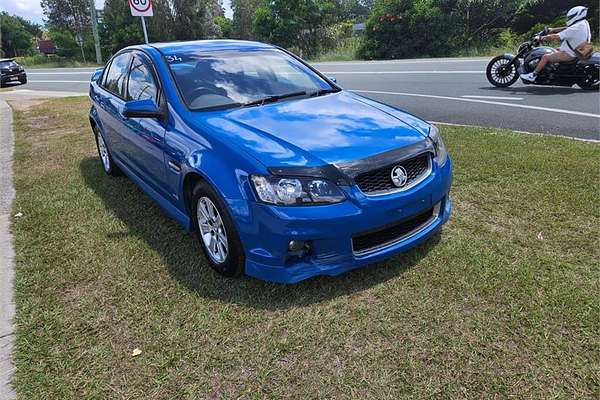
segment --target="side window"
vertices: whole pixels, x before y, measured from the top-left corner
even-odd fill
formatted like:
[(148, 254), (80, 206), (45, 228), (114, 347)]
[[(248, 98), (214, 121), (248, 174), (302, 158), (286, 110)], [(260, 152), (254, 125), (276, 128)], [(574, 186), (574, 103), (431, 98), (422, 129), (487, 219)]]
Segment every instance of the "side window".
[(133, 62), (129, 77), (128, 90), (126, 98), (128, 100), (142, 100), (149, 99), (157, 101), (156, 97), (158, 90), (154, 77), (149, 67), (140, 58), (136, 56)]
[(102, 77), (100, 85), (103, 87), (107, 86), (106, 85), (107, 78), (110, 70), (111, 63), (108, 63), (106, 66), (104, 71)]
[(104, 83), (104, 88), (109, 91), (121, 97), (125, 97), (126, 81), (129, 64), (131, 57), (129, 53), (125, 53), (114, 58), (106, 75)]

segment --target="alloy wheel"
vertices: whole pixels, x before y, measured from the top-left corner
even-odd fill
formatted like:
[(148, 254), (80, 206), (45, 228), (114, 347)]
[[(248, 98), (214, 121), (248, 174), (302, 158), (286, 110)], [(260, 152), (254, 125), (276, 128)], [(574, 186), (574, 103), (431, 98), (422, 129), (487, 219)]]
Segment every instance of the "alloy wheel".
[(101, 134), (98, 133), (97, 136), (98, 149), (100, 154), (101, 161), (103, 165), (103, 167), (107, 173), (110, 169), (110, 158), (107, 147)]
[(499, 59), (492, 65), (491, 69), (491, 73), (494, 78), (498, 83), (505, 84), (509, 82), (514, 78), (516, 73), (516, 69), (514, 65), (508, 66), (510, 60), (506, 59)]
[(223, 263), (227, 257), (228, 251), (228, 244), (227, 235), (222, 218), (213, 202), (207, 197), (201, 197), (197, 203), (197, 220), (201, 238), (204, 244), (208, 254), (212, 261), (218, 264)]

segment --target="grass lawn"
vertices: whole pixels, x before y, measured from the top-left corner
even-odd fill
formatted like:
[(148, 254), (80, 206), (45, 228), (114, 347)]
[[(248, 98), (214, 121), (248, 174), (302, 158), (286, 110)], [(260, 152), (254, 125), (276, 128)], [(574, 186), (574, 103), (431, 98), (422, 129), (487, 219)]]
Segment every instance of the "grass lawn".
[[(330, 398), (558, 398), (579, 399), (600, 397), (600, 294), (598, 166), (600, 146), (566, 139), (525, 135), (490, 129), (442, 127), (455, 168), (454, 214), (439, 236), (403, 256), (334, 278), (318, 278), (292, 286), (272, 284), (248, 278), (233, 280), (217, 276), (207, 267), (192, 234), (186, 233), (126, 178), (109, 178), (102, 172), (87, 119), (88, 101), (85, 97), (50, 101), (16, 112), (15, 180), (17, 195), (14, 211), (24, 215), (14, 219), (17, 317), (15, 386), (21, 399)], [(143, 352), (136, 357), (131, 354), (137, 347)]]

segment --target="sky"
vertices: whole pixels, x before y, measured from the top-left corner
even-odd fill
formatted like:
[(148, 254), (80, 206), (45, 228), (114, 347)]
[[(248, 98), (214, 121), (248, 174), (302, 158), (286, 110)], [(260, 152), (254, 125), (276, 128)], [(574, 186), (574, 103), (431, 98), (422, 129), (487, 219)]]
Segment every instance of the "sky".
[[(22, 17), (37, 23), (43, 23), (43, 13), (40, 4), (40, 0), (0, 0), (0, 11), (6, 11), (10, 14), (14, 14)], [(230, 5), (230, 0), (223, 0), (223, 5), (225, 9), (225, 15), (230, 18), (232, 18), (232, 11)], [(95, 0), (98, 9), (102, 9), (104, 4), (104, 0)]]

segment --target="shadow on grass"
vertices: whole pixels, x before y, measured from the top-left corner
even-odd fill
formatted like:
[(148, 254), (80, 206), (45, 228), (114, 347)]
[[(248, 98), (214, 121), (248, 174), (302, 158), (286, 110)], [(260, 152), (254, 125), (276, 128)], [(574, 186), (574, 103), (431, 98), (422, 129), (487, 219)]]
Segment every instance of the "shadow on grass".
[(129, 229), (125, 232), (118, 232), (108, 235), (107, 239), (116, 241), (132, 237), (141, 239), (149, 248), (158, 253), (172, 276), (182, 285), (190, 291), (204, 298), (270, 310), (279, 310), (311, 304), (354, 293), (381, 283), (400, 275), (419, 261), (439, 242), (440, 234), (436, 234), (424, 244), (387, 262), (351, 271), (336, 277), (318, 277), (292, 285), (275, 284), (246, 277), (230, 279), (219, 276), (208, 267), (194, 234), (186, 232), (178, 224), (163, 213), (161, 209), (130, 181), (126, 178), (111, 178), (105, 175), (96, 156), (82, 160), (80, 168), (85, 184), (95, 192), (109, 211), (123, 222)]

